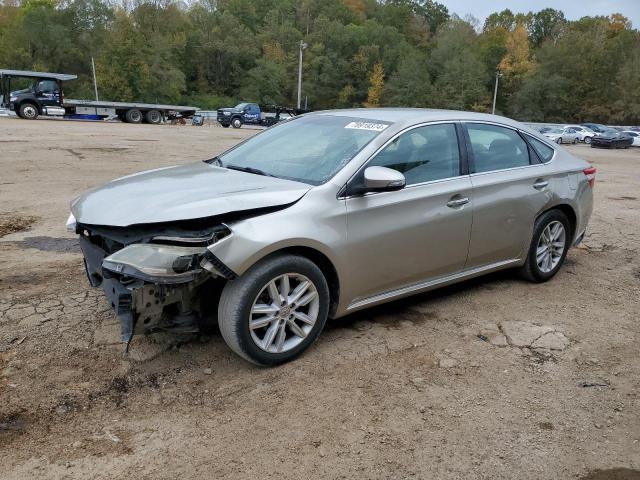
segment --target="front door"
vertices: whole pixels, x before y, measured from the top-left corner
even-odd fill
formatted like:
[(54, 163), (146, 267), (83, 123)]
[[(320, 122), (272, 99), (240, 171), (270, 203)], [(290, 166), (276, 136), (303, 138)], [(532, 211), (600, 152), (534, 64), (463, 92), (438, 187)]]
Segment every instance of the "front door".
[(472, 217), (472, 196), (470, 179), (462, 167), (456, 127), (452, 122), (415, 127), (399, 135), (369, 161), (366, 166), (382, 166), (398, 170), (406, 176), (406, 186), (400, 191), (371, 193), (346, 199), (348, 248), (351, 267), (346, 285), (349, 297), (358, 300), (458, 272), (463, 269), (467, 256)]
[(59, 86), (57, 81), (53, 80), (41, 80), (36, 84), (35, 93), (36, 97), (40, 103), (44, 106), (60, 106), (60, 91)]

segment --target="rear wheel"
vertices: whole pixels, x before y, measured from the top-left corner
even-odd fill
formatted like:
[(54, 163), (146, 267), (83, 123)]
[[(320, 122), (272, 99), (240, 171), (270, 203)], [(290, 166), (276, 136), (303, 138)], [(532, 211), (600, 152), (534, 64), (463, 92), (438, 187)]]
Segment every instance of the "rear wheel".
[(145, 118), (146, 122), (150, 124), (160, 124), (162, 120), (162, 115), (160, 111), (156, 110), (151, 110), (147, 112), (146, 111)]
[(575, 137), (572, 142), (573, 144), (577, 144), (578, 143), (578, 139), (579, 138)]
[(140, 110), (134, 109), (130, 109), (132, 110), (128, 110), (125, 114), (125, 119), (127, 123), (129, 123), (138, 124), (142, 122), (143, 116), (142, 112)]
[(552, 278), (560, 268), (564, 261), (570, 245), (572, 234), (571, 226), (566, 215), (558, 210), (550, 210), (539, 217), (535, 222), (531, 244), (526, 261), (520, 271), (523, 277), (532, 282), (544, 282)]
[(218, 323), (224, 340), (233, 351), (250, 362), (264, 366), (272, 366), (292, 360), (306, 350), (319, 336), (326, 322), (329, 305), (329, 292), (327, 283), (320, 269), (307, 258), (291, 255), (278, 255), (268, 257), (254, 266), (237, 279), (228, 282), (223, 290), (218, 309)]
[(37, 118), (39, 114), (37, 106), (31, 103), (23, 103), (20, 107), (18, 112), (20, 117), (27, 119), (32, 120)]
[(558, 139), (556, 141), (557, 144), (562, 144), (562, 137), (558, 137)]

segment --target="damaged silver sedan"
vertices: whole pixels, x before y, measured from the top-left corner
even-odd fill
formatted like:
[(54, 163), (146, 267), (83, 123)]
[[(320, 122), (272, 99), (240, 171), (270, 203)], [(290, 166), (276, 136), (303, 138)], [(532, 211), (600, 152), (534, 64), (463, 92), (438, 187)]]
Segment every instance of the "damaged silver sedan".
[(369, 109), (322, 112), (305, 115), (271, 128), (206, 161), (154, 170), (124, 177), (90, 191), (73, 201), (67, 228), (79, 235), (90, 285), (102, 288), (121, 322), (123, 341), (128, 343), (134, 334), (168, 330), (191, 333), (207, 322), (216, 321), (227, 344), (243, 358), (260, 365), (275, 365), (298, 357), (320, 334), (328, 317), (336, 318), (360, 309), (500, 269), (517, 268), (525, 278), (535, 282), (550, 280), (561, 266), (570, 246), (582, 240), (592, 208), (592, 189), (596, 169), (522, 125), (501, 117), (473, 113), (411, 109)]

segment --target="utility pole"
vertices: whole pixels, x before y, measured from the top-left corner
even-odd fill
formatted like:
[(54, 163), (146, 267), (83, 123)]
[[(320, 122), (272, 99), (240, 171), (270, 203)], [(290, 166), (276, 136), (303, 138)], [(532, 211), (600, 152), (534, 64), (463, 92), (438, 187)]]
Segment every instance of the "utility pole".
[(297, 97), (297, 109), (300, 110), (301, 106), (301, 98), (302, 76), (302, 68), (303, 54), (303, 50), (307, 48), (308, 45), (301, 40), (299, 46), (299, 59), (298, 74)]
[(503, 76), (502, 75), (498, 69), (496, 72), (495, 84), (493, 100), (492, 113), (493, 114), (495, 114), (497, 96), (498, 86), (499, 77)]
[(95, 65), (93, 55), (91, 58), (92, 65), (93, 79), (94, 83), (95, 97), (96, 101), (99, 101), (97, 85), (96, 76)]

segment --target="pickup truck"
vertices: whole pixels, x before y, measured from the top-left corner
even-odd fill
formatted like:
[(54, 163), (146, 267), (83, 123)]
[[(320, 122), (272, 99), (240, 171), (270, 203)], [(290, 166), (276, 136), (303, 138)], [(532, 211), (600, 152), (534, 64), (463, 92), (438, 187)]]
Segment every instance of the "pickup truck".
[(267, 113), (257, 103), (240, 103), (234, 107), (217, 109), (217, 120), (223, 127), (227, 128), (231, 126), (234, 128), (240, 128), (244, 125), (256, 125), (268, 127), (282, 120), (288, 119), (294, 116), (298, 113), (293, 109), (285, 107), (274, 106), (269, 109), (274, 111)]

